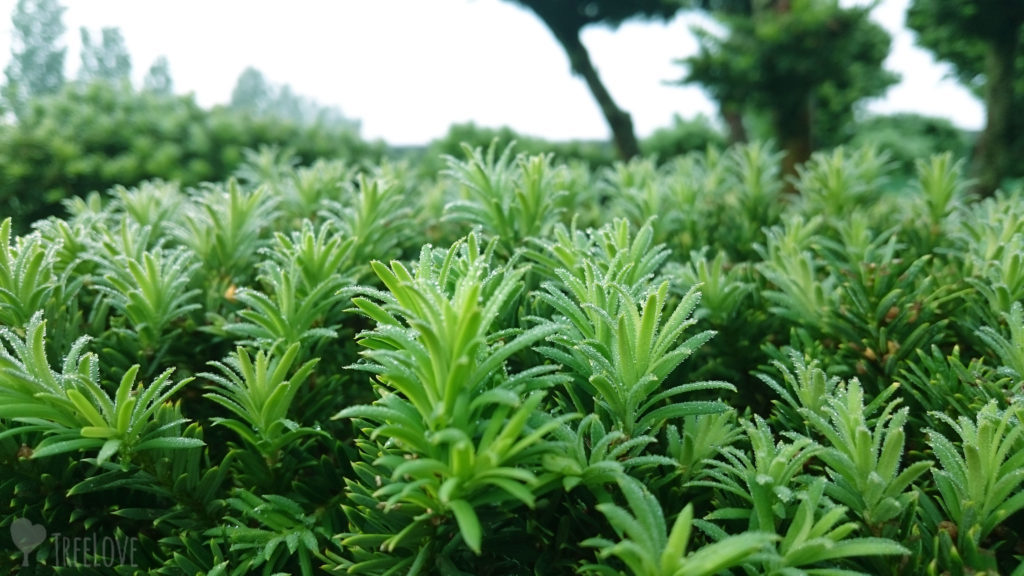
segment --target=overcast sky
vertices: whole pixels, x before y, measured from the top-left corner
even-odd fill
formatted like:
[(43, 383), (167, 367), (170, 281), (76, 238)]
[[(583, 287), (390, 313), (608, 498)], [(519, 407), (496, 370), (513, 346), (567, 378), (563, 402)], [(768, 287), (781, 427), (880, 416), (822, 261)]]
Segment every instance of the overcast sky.
[[(522, 133), (554, 139), (607, 139), (607, 127), (584, 83), (571, 75), (566, 55), (537, 17), (510, 2), (499, 0), (293, 0), (289, 2), (229, 0), (64, 0), (69, 77), (79, 64), (79, 28), (119, 27), (131, 52), (137, 82), (157, 56), (168, 56), (177, 93), (192, 92), (203, 106), (226, 102), (241, 70), (254, 65), (272, 82), (290, 84), (296, 92), (341, 108), (346, 115), (361, 120), (363, 136), (396, 144), (420, 144), (443, 135), (452, 123), (471, 121), (487, 126), (507, 125)], [(697, 47), (689, 29), (693, 17), (681, 17), (667, 24), (629, 23), (614, 31), (595, 27), (584, 32), (583, 39), (608, 88), (620, 106), (630, 112), (641, 137), (670, 122), (675, 114), (688, 118), (701, 114), (714, 116), (715, 108), (698, 88), (664, 85), (683, 75), (683, 68), (672, 61), (693, 53)], [(902, 26), (907, 0), (883, 0), (873, 16), (895, 36), (887, 67), (902, 74), (903, 81), (869, 109), (881, 112), (908, 111), (948, 117), (963, 128), (981, 128), (984, 116), (980, 103), (952, 80), (943, 80), (948, 68), (936, 65), (929, 54), (915, 47), (913, 35)], [(0, 23), (0, 66), (6, 66), (10, 50), (10, 18)], [(10, 15), (16, 0), (0, 0), (0, 14)]]

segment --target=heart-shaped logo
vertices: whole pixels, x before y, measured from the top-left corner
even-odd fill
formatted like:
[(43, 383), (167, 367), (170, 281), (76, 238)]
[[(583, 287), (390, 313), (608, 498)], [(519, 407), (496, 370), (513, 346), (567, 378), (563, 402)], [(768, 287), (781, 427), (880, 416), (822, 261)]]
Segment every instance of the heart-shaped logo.
[(15, 545), (23, 554), (23, 561), (22, 566), (28, 566), (28, 554), (30, 553), (46, 539), (46, 530), (44, 526), (34, 524), (29, 520), (25, 518), (17, 518), (12, 523), (10, 529), (11, 536)]

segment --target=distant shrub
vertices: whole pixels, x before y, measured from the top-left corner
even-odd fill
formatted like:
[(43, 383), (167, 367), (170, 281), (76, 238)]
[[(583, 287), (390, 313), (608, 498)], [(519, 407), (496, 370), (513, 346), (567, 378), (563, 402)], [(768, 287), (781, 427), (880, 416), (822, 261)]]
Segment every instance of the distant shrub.
[[(446, 135), (430, 143), (425, 149), (413, 150), (399, 150), (399, 155), (409, 156), (419, 164), (423, 173), (434, 174), (446, 167), (440, 159), (446, 156), (462, 158), (464, 154), (462, 145), (466, 144), (472, 148), (486, 148), (495, 142), (498, 149), (503, 149), (515, 141), (515, 151), (529, 155), (552, 154), (556, 162), (580, 161), (592, 167), (610, 166), (619, 159), (609, 142), (578, 140), (556, 142), (520, 134), (506, 126), (496, 128), (479, 126), (472, 122), (451, 125)], [(656, 156), (663, 161), (695, 151), (703, 151), (709, 146), (724, 147), (727, 143), (726, 138), (707, 117), (701, 116), (692, 120), (686, 120), (676, 116), (671, 126), (659, 129), (642, 142), (642, 153), (646, 156)]]
[(691, 120), (687, 120), (676, 115), (671, 126), (658, 129), (642, 142), (641, 149), (646, 156), (655, 156), (663, 161), (692, 152), (706, 150), (708, 146), (723, 147), (727, 144), (726, 138), (720, 130), (716, 128), (706, 116), (701, 115)]
[(462, 158), (464, 153), (461, 145), (466, 144), (473, 148), (486, 148), (496, 140), (498, 149), (503, 149), (511, 142), (516, 142), (515, 151), (531, 155), (551, 153), (555, 156), (555, 160), (565, 162), (575, 160), (582, 161), (592, 166), (610, 165), (616, 158), (614, 150), (608, 142), (574, 140), (576, 141), (553, 142), (520, 134), (508, 127), (495, 128), (478, 126), (474, 123), (453, 124), (445, 136), (431, 142), (423, 153), (422, 166), (424, 171), (434, 173), (446, 167), (441, 159), (444, 155)]
[(948, 151), (959, 157), (967, 157), (970, 152), (970, 137), (946, 119), (931, 117), (910, 113), (897, 114), (873, 116), (859, 122), (854, 127), (854, 132), (849, 143), (852, 147), (870, 145), (888, 153), (898, 170), (908, 175), (914, 174), (915, 161)]
[(58, 94), (34, 100), (17, 123), (0, 127), (0, 211), (15, 218), (16, 228), (23, 228), (33, 221), (55, 213), (64, 198), (108, 189), (116, 184), (132, 185), (148, 179), (162, 179), (188, 185), (225, 179), (243, 161), (243, 150), (271, 144), (287, 148), (305, 164), (319, 157), (356, 159), (380, 157), (382, 147), (362, 141), (356, 131), (254, 117), (222, 106), (206, 111), (191, 97), (142, 92), (101, 82), (69, 85)]

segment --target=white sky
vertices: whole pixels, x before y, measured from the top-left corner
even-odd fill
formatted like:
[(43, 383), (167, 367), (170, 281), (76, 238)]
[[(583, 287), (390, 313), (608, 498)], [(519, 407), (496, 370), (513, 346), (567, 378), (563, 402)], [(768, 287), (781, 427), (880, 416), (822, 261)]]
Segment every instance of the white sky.
[[(540, 20), (511, 2), (499, 0), (293, 0), (289, 2), (224, 0), (64, 0), (69, 78), (79, 63), (79, 28), (119, 27), (132, 54), (137, 82), (155, 58), (164, 54), (169, 60), (176, 93), (193, 93), (202, 106), (226, 102), (241, 70), (254, 65), (272, 82), (290, 84), (297, 93), (340, 107), (345, 115), (361, 120), (363, 137), (383, 139), (392, 144), (420, 144), (443, 135), (452, 123), (472, 121), (485, 126), (507, 125), (522, 133), (554, 139), (607, 139), (607, 126), (583, 81), (571, 75), (567, 58)], [(697, 50), (688, 26), (695, 20), (680, 17), (667, 24), (628, 23), (614, 32), (600, 28), (585, 29), (583, 39), (600, 74), (619, 105), (631, 113), (640, 137), (671, 123), (673, 116), (715, 115), (715, 107), (697, 87), (666, 86), (663, 82), (681, 78), (684, 68), (672, 62)], [(936, 65), (928, 53), (913, 46), (913, 35), (902, 26), (907, 0), (883, 0), (873, 16), (893, 33), (893, 50), (886, 66), (902, 74), (903, 81), (868, 109), (881, 112), (909, 111), (947, 117), (963, 128), (979, 129), (985, 115), (981, 104), (953, 81), (943, 79), (948, 68)], [(10, 54), (10, 15), (17, 0), (0, 0), (0, 67), (5, 66)]]

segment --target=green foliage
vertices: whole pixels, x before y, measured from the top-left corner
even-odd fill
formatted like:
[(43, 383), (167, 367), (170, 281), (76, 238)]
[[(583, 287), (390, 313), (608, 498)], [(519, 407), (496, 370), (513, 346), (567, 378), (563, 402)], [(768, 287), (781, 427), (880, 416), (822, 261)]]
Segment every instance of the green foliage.
[[(675, 159), (659, 167), (652, 160), (644, 159), (616, 165), (601, 172), (602, 198), (591, 200), (609, 202), (618, 217), (627, 217), (637, 227), (650, 223), (655, 233), (655, 240), (683, 254), (708, 247), (715, 252), (723, 252), (733, 260), (749, 259), (753, 254), (752, 245), (763, 238), (763, 228), (777, 223), (783, 207), (779, 174), (781, 154), (769, 143), (750, 143), (722, 151), (712, 148), (701, 154), (690, 154)], [(589, 198), (582, 194), (578, 203)]]
[(339, 290), (346, 284), (342, 274), (350, 265), (352, 245), (355, 241), (354, 237), (345, 238), (333, 230), (330, 221), (324, 223), (317, 232), (310, 221), (303, 221), (302, 228), (288, 236), (280, 232), (275, 234), (272, 246), (265, 250), (267, 257), (272, 259), (278, 267), (291, 267), (291, 271), (300, 280), (299, 288), (303, 294), (307, 296), (317, 290), (321, 284), (328, 283), (334, 288), (333, 293)]
[(808, 573), (843, 573), (827, 567), (811, 568), (816, 565), (834, 566), (839, 560), (850, 558), (861, 558), (873, 556), (899, 556), (909, 552), (906, 548), (889, 539), (874, 537), (848, 537), (858, 528), (854, 522), (841, 523), (845, 516), (846, 507), (830, 505), (824, 498), (825, 479), (818, 478), (801, 495), (801, 500), (794, 513), (790, 524), (777, 547), (777, 556), (766, 561), (762, 574), (785, 574), (797, 569), (806, 567)]
[[(628, 478), (618, 482), (630, 507), (630, 511), (613, 504), (601, 504), (597, 507), (615, 528), (622, 540), (615, 542), (599, 538), (586, 540), (581, 544), (600, 548), (599, 557), (615, 556), (622, 560), (632, 575), (645, 575), (699, 576), (718, 574), (729, 568), (741, 565), (773, 541), (772, 534), (753, 532), (730, 536), (687, 555), (693, 519), (693, 507), (688, 504), (678, 516), (667, 534), (664, 513), (657, 499), (637, 481)], [(620, 573), (605, 566), (585, 566), (582, 573), (615, 574)]]
[(268, 216), (273, 213), (277, 200), (271, 196), (268, 190), (260, 188), (250, 191), (242, 189), (235, 180), (231, 180), (225, 185), (209, 185), (197, 201), (190, 203), (184, 216), (182, 225), (174, 229), (174, 233), (200, 260), (205, 276), (243, 282), (251, 278), (253, 266), (259, 257), (259, 250), (265, 243), (265, 231), (270, 223)]
[(98, 271), (101, 275), (93, 287), (102, 294), (108, 305), (125, 319), (125, 328), (138, 342), (138, 346), (145, 356), (159, 359), (181, 330), (172, 329), (173, 324), (201, 306), (195, 300), (199, 293), (198, 289), (188, 289), (188, 283), (197, 266), (188, 252), (181, 250), (165, 251), (159, 248), (149, 251), (144, 251), (138, 259), (122, 254), (112, 261), (104, 261)]
[(654, 156), (664, 161), (671, 158), (693, 152), (703, 151), (710, 147), (724, 147), (726, 142), (724, 137), (706, 116), (699, 116), (692, 120), (685, 120), (676, 114), (673, 118), (671, 126), (657, 129), (642, 142), (642, 150), (646, 156)]
[[(1024, 210), (1019, 193), (975, 200), (953, 155), (922, 160), (917, 182), (889, 179), (883, 156), (872, 149), (834, 151), (805, 166), (795, 197), (783, 197), (778, 154), (770, 145), (750, 144), (657, 162), (641, 159), (592, 170), (541, 157), (475, 150), (451, 172), (429, 177), (409, 164), (364, 165), (327, 159), (304, 167), (284, 148), (251, 151), (233, 180), (193, 188), (157, 181), (69, 199), (66, 219), (48, 218), (19, 236), (11, 219), (0, 223), (0, 496), (10, 506), (0, 530), (21, 518), (71, 538), (136, 538), (136, 565), (111, 568), (118, 573), (589, 574), (1011, 574), (1020, 563), (1022, 381)], [(70, 573), (84, 566), (59, 565), (55, 540), (28, 554), (29, 570)], [(24, 557), (13, 549), (0, 556), (0, 565), (17, 571)], [(441, 208), (465, 192), (462, 210)]]
[(259, 351), (253, 360), (242, 346), (238, 348), (234, 356), (227, 358), (226, 363), (214, 362), (214, 366), (220, 370), (221, 374), (206, 373), (202, 375), (211, 381), (211, 390), (205, 397), (225, 407), (238, 418), (214, 418), (214, 423), (229, 428), (250, 445), (256, 448), (267, 458), (277, 458), (277, 453), (302, 435), (310, 434), (312, 430), (302, 428), (287, 417), (295, 396), (316, 365), (316, 359), (305, 362), (290, 378), (286, 377), (299, 352), (299, 344), (295, 343), (288, 347), (280, 358), (273, 358)]
[(945, 434), (929, 429), (929, 443), (941, 467), (933, 469), (939, 505), (956, 528), (956, 544), (969, 564), (977, 568), (996, 568), (993, 559), (982, 552), (981, 547), (1000, 523), (1024, 508), (1024, 493), (1019, 488), (1024, 479), (1024, 453), (1021, 449), (1020, 404), (1016, 403), (1001, 411), (993, 401), (983, 407), (973, 419), (964, 416), (954, 419), (942, 414), (936, 415), (959, 436), (959, 449)]
[(385, 172), (372, 178), (360, 175), (355, 185), (346, 185), (343, 189), (346, 198), (338, 202), (327, 200), (321, 203), (323, 208), (318, 214), (352, 239), (353, 243), (345, 268), (353, 281), (362, 280), (373, 273), (368, 261), (379, 259), (390, 259), (414, 251), (416, 247), (410, 240), (415, 239), (415, 232), (408, 225), (408, 221), (417, 216), (407, 201), (410, 192)]
[(445, 217), (452, 220), (466, 222), (478, 227), (499, 240), (505, 253), (509, 254), (529, 238), (546, 236), (550, 228), (557, 220), (560, 212), (559, 201), (564, 192), (557, 188), (560, 174), (551, 165), (551, 156), (518, 156), (513, 159), (511, 144), (498, 157), (494, 141), (485, 154), (465, 146), (466, 160), (462, 162), (450, 157), (448, 175), (461, 184), (463, 199), (449, 204), (445, 208)]
[(940, 343), (944, 321), (941, 312), (948, 304), (962, 296), (956, 285), (940, 285), (935, 278), (940, 277), (929, 254), (912, 261), (906, 247), (897, 242), (896, 236), (890, 233), (875, 234), (862, 219), (854, 218), (840, 232), (845, 243), (846, 261), (839, 261), (833, 256), (826, 261), (844, 277), (840, 285), (841, 313), (835, 333), (845, 336), (850, 351), (863, 357), (849, 360), (859, 374), (876, 374), (893, 375), (898, 364), (914, 351)]
[(781, 402), (776, 400), (775, 414), (783, 424), (792, 429), (799, 429), (806, 426), (806, 420), (813, 416), (819, 418), (826, 416), (827, 401), (835, 395), (840, 379), (834, 376), (828, 376), (820, 367), (816, 361), (806, 362), (797, 351), (789, 349), (789, 363), (793, 368), (778, 360), (773, 361), (772, 366), (780, 372), (783, 378), (782, 384), (766, 373), (757, 373), (758, 378), (778, 395)]
[(806, 213), (827, 215), (833, 217), (850, 213), (854, 206), (876, 204), (883, 190), (881, 183), (889, 169), (888, 156), (871, 147), (861, 147), (851, 152), (839, 146), (827, 154), (822, 152), (816, 153), (798, 170), (799, 180), (796, 185), (800, 193), (800, 201), (809, 204), (803, 209)]
[(670, 400), (681, 394), (714, 389), (735, 390), (732, 386), (722, 382), (698, 382), (663, 388), (663, 382), (697, 348), (713, 335), (705, 331), (682, 341), (682, 333), (695, 322), (689, 319), (699, 295), (692, 290), (664, 320), (662, 315), (668, 295), (668, 284), (664, 283), (640, 301), (585, 266), (586, 281), (582, 282), (567, 275), (562, 277), (576, 303), (566, 294), (549, 287), (542, 299), (569, 320), (555, 341), (563, 350), (545, 349), (546, 353), (556, 361), (568, 357), (586, 379), (579, 392), (572, 390), (570, 394), (593, 394), (594, 409), (605, 416), (610, 424), (629, 436), (656, 432), (666, 420), (691, 415), (724, 411), (725, 405), (718, 402), (698, 401), (676, 402)]
[(34, 220), (57, 213), (62, 199), (95, 191), (102, 192), (115, 185), (133, 186), (144, 180), (157, 178), (187, 186), (225, 179), (243, 161), (243, 150), (271, 144), (288, 147), (307, 163), (318, 157), (357, 159), (380, 156), (379, 148), (363, 142), (351, 128), (328, 129), (319, 125), (305, 126), (272, 119), (254, 119), (227, 108), (201, 109), (190, 96), (172, 96), (153, 91), (136, 92), (124, 85), (99, 82), (88, 84), (70, 84), (57, 93), (32, 99), (15, 125), (0, 129), (0, 203), (5, 213), (14, 217), (15, 230), (24, 231)]
[(932, 155), (929, 160), (920, 159), (916, 161), (918, 184), (922, 193), (924, 208), (928, 221), (930, 235), (936, 236), (942, 233), (942, 225), (957, 207), (962, 204), (966, 198), (966, 187), (961, 176), (963, 172), (963, 160), (954, 162), (952, 153), (947, 152), (942, 154)]
[(900, 466), (905, 449), (906, 434), (904, 427), (908, 421), (909, 409), (905, 407), (897, 410), (898, 399), (886, 404), (879, 415), (873, 415), (882, 402), (896, 392), (895, 385), (874, 399), (871, 405), (864, 406), (864, 393), (856, 379), (838, 386), (834, 394), (828, 394), (829, 405), (823, 410), (824, 416), (804, 408), (800, 411), (815, 432), (824, 436), (828, 443), (826, 449), (819, 457), (828, 467), (834, 483), (827, 486), (828, 493), (858, 515), (873, 534), (891, 536), (897, 533), (893, 522), (906, 519), (913, 512), (917, 496), (910, 488), (917, 479), (932, 466), (931, 462), (923, 460), (915, 462), (901, 471)]
[(712, 259), (708, 258), (706, 249), (699, 252), (691, 252), (690, 261), (679, 269), (679, 278), (687, 285), (699, 287), (701, 294), (701, 300), (694, 316), (699, 319), (708, 321), (715, 326), (728, 325), (740, 316), (741, 310), (753, 291), (753, 285), (744, 278), (746, 269), (730, 265), (724, 252), (720, 252)]
[[(552, 325), (526, 330), (506, 330), (497, 325), (502, 310), (517, 294), (524, 269), (492, 265), (494, 243), (481, 253), (476, 236), (471, 235), (445, 252), (424, 248), (414, 274), (397, 261), (388, 266), (374, 262), (374, 269), (388, 292), (369, 292), (352, 300), (360, 312), (376, 323), (376, 328), (359, 336), (368, 362), (357, 366), (376, 375), (382, 397), (371, 406), (354, 406), (340, 412), (336, 417), (360, 419), (371, 442), (364, 446), (383, 479), (371, 496), (379, 501), (384, 514), (401, 507), (418, 512), (410, 524), (379, 542), (383, 552), (393, 552), (411, 540), (421, 550), (430, 546), (430, 540), (448, 532), (453, 519), (463, 543), (478, 556), (484, 551), (481, 515), (497, 507), (535, 506), (540, 457), (556, 449), (546, 436), (566, 418), (543, 418), (536, 412), (546, 389), (563, 379), (553, 373), (554, 366), (538, 366), (513, 374), (505, 369), (509, 358), (555, 331)], [(365, 538), (353, 534), (345, 545), (362, 544)]]
[(261, 72), (253, 67), (247, 67), (240, 75), (232, 92), (231, 105), (236, 108), (253, 112), (259, 112), (268, 105), (268, 101), (271, 97), (272, 88)]
[(736, 506), (722, 506), (706, 518), (746, 519), (748, 530), (775, 532), (783, 521), (791, 517), (799, 493), (795, 484), (806, 463), (824, 450), (808, 438), (796, 437), (790, 442), (774, 442), (774, 436), (767, 422), (758, 416), (751, 422), (742, 422), (750, 447), (750, 452), (732, 445), (721, 450), (722, 458), (712, 461), (699, 480), (691, 481), (690, 485), (716, 489), (729, 496)]
[[(581, 243), (588, 241), (578, 236), (575, 245), (566, 246), (571, 237), (563, 230), (562, 243), (547, 246), (561, 266), (553, 270), (560, 282), (546, 282), (537, 298), (565, 318), (547, 321), (559, 331), (541, 351), (553, 360), (573, 368), (579, 378), (566, 390), (576, 409), (582, 411), (595, 410), (606, 418), (605, 423), (630, 436), (658, 431), (666, 419), (725, 410), (722, 403), (702, 401), (674, 402), (669, 400), (680, 394), (703, 390), (734, 389), (725, 382), (699, 382), (665, 387), (664, 383), (675, 369), (714, 334), (706, 331), (683, 339), (683, 333), (696, 322), (690, 317), (699, 299), (699, 293), (692, 289), (670, 313), (665, 310), (669, 299), (669, 283), (653, 284), (651, 271), (666, 254), (651, 244), (653, 231), (646, 225), (631, 238), (627, 222), (620, 220), (590, 236), (591, 247)], [(598, 251), (598, 259), (585, 257), (592, 250)]]
[(565, 426), (554, 431), (564, 450), (563, 454), (545, 454), (543, 462), (545, 469), (562, 477), (562, 486), (568, 492), (582, 485), (603, 498), (609, 497), (605, 487), (608, 483), (627, 478), (627, 472), (631, 469), (654, 465), (667, 466), (676, 465), (673, 461), (660, 456), (642, 453), (644, 448), (656, 442), (656, 438), (650, 435), (628, 436), (620, 430), (606, 428), (598, 414), (592, 413), (582, 418), (575, 429)]
[(334, 329), (324, 326), (328, 316), (340, 301), (337, 292), (344, 284), (339, 276), (334, 275), (312, 286), (297, 285), (295, 278), (300, 275), (303, 268), (296, 264), (286, 266), (270, 261), (265, 263), (259, 277), (265, 291), (239, 287), (232, 296), (247, 308), (237, 313), (242, 321), (223, 325), (222, 329), (229, 334), (244, 338), (242, 342), (269, 350), (278, 350), (300, 343), (312, 346), (320, 340), (333, 338), (338, 335)]
[(836, 277), (821, 275), (822, 261), (809, 250), (809, 244), (821, 225), (822, 218), (805, 219), (795, 215), (781, 226), (776, 226), (766, 231), (767, 238), (764, 246), (756, 246), (763, 260), (759, 264), (759, 271), (771, 285), (761, 295), (772, 304), (769, 311), (809, 330), (814, 334), (821, 334), (825, 332), (838, 308), (835, 304), (837, 299)]
[[(226, 531), (231, 550), (254, 554), (244, 565), (249, 570), (264, 566), (264, 572), (283, 566), (288, 556), (297, 554), (300, 571), (304, 576), (313, 574), (312, 558), (321, 546), (320, 540), (326, 537), (316, 526), (316, 517), (306, 514), (298, 503), (280, 496), (272, 495), (262, 498), (241, 490), (237, 495), (226, 502), (239, 513), (239, 517), (230, 517), (226, 519), (234, 525), (225, 530), (215, 529), (208, 532), (208, 536), (221, 536)], [(251, 527), (254, 521), (260, 527)]]
[(100, 465), (118, 454), (125, 462), (147, 450), (185, 448), (201, 445), (203, 441), (181, 435), (181, 425), (187, 421), (180, 416), (179, 408), (169, 402), (175, 393), (188, 383), (188, 378), (175, 383), (170, 379), (171, 370), (166, 371), (149, 384), (136, 383), (137, 365), (128, 370), (118, 385), (112, 398), (101, 383), (99, 357), (83, 351), (87, 340), (79, 340), (66, 356), (60, 373), (50, 369), (45, 348), (46, 330), (41, 314), (36, 314), (24, 328), (24, 339), (5, 326), (0, 330), (5, 346), (0, 351), (0, 366), (5, 384), (0, 391), (2, 402), (0, 417), (25, 424), (18, 432), (31, 431), (41, 433), (44, 439), (32, 449), (32, 458), (41, 458), (74, 451), (97, 450), (96, 461)]
[[(749, 518), (749, 534), (765, 533), (779, 535), (773, 552), (759, 556), (760, 566), (756, 569), (746, 568), (750, 574), (784, 574), (806, 567), (808, 572), (815, 573), (828, 569), (810, 567), (823, 564), (834, 566), (838, 559), (907, 554), (908, 550), (890, 539), (875, 537), (849, 537), (858, 528), (855, 522), (840, 523), (846, 516), (846, 507), (834, 505), (825, 498), (827, 480), (821, 477), (809, 479), (797, 474), (811, 459), (829, 453), (809, 439), (797, 437), (790, 443), (772, 444), (772, 433), (765, 421), (755, 417), (755, 424), (744, 424), (754, 454), (752, 460), (742, 451), (730, 447), (722, 452), (726, 462), (716, 461), (713, 468), (705, 472), (708, 480), (693, 481), (692, 485), (718, 488), (747, 502), (746, 506), (718, 508), (706, 518), (725, 520)], [(735, 537), (710, 524), (707, 529), (721, 543)]]
[(507, 127), (494, 128), (479, 126), (471, 122), (452, 124), (444, 136), (431, 142), (421, 157), (417, 158), (417, 165), (427, 173), (434, 174), (445, 168), (445, 164), (435, 161), (449, 157), (459, 157), (465, 154), (464, 145), (468, 145), (470, 149), (486, 149), (493, 144), (502, 151), (514, 142), (516, 151), (531, 156), (551, 154), (557, 162), (581, 161), (593, 167), (611, 164), (614, 159), (614, 152), (607, 143), (586, 141), (552, 142), (518, 133)]
[(708, 464), (711, 458), (717, 455), (720, 450), (736, 441), (743, 432), (736, 424), (737, 417), (735, 411), (730, 410), (722, 413), (690, 416), (683, 419), (682, 435), (673, 424), (666, 427), (667, 446), (666, 454), (676, 462), (681, 481), (686, 482), (697, 477)]
[(852, 127), (854, 132), (847, 145), (854, 148), (872, 146), (886, 153), (899, 171), (909, 176), (914, 174), (916, 164), (934, 156), (949, 152), (955, 160), (969, 155), (968, 136), (947, 119), (908, 113), (900, 113), (888, 115), (877, 115), (857, 120)]
[(56, 286), (53, 269), (54, 248), (45, 248), (42, 238), (38, 235), (17, 238), (15, 246), (11, 247), (11, 219), (7, 218), (0, 222), (0, 324), (8, 326), (21, 326), (27, 323), (37, 310), (42, 309), (50, 298)]
[(57, 333), (50, 338), (52, 357), (58, 357), (66, 352), (81, 333), (82, 312), (78, 301), (85, 279), (77, 276), (80, 262), (76, 257), (61, 253), (62, 244), (38, 233), (17, 237), (11, 245), (11, 218), (0, 221), (0, 325), (19, 330), (39, 312), (43, 312)]
[(993, 328), (988, 326), (981, 327), (978, 332), (978, 337), (994, 351), (1001, 363), (1002, 368), (1015, 382), (1008, 391), (1019, 393), (1024, 385), (1024, 308), (1019, 301), (1014, 301), (1009, 312), (1003, 314), (1009, 334), (1009, 339)]
[(1024, 292), (1024, 278), (1022, 274), (1020, 248), (1024, 243), (1024, 229), (1016, 218), (1018, 214), (1014, 197), (998, 195), (970, 207), (962, 225), (954, 232), (957, 246), (964, 260), (965, 280), (983, 299), (971, 303), (977, 306), (974, 323), (966, 328), (976, 330), (983, 325), (995, 326), (1001, 323), (1004, 315), (1010, 312), (1014, 301), (1019, 300)]

